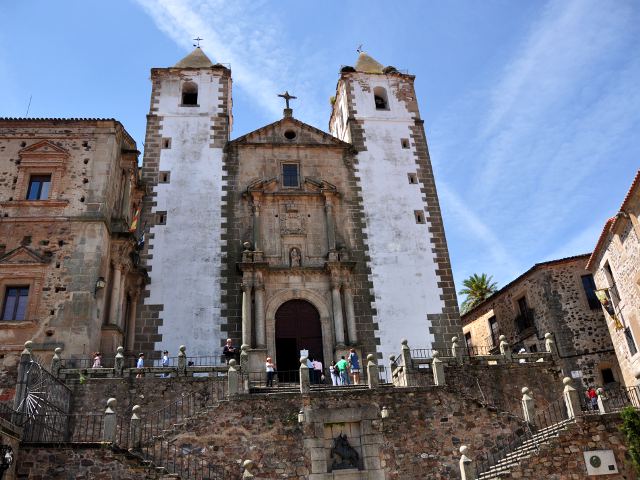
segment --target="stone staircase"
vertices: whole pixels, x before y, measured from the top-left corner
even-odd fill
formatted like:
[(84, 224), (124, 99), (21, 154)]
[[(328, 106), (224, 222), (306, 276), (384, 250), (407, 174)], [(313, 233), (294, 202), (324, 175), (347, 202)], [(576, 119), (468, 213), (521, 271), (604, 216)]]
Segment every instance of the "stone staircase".
[(562, 431), (567, 430), (568, 426), (575, 421), (572, 419), (566, 419), (547, 427), (539, 430), (530, 438), (526, 440), (514, 450), (509, 452), (500, 460), (488, 470), (477, 474), (476, 480), (494, 480), (510, 476), (511, 469), (533, 454), (537, 454), (540, 446), (548, 444), (555, 438), (559, 437)]

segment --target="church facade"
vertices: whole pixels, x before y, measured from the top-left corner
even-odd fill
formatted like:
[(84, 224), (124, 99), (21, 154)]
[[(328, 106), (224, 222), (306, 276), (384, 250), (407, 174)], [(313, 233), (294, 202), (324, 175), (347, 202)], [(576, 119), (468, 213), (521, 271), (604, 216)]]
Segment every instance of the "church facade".
[(149, 187), (143, 202), (144, 248), (141, 258), (151, 277), (138, 309), (136, 325), (136, 349), (142, 351), (174, 351), (183, 343), (191, 356), (219, 353), (226, 338), (248, 346), (257, 366), (269, 354), (281, 370), (296, 369), (301, 350), (326, 364), (355, 347), (364, 359), (369, 352), (385, 358), (396, 352), (400, 339), (409, 336), (416, 347), (443, 348), (452, 336), (462, 333), (443, 225), (423, 126), (413, 85), (414, 77), (383, 66), (362, 52), (355, 66), (342, 68), (327, 134), (295, 118), (291, 108), (285, 108), (283, 118), (236, 139), (229, 141), (233, 121), (231, 70), (213, 62), (198, 48), (173, 67), (152, 69), (152, 96), (147, 128), (142, 179)]

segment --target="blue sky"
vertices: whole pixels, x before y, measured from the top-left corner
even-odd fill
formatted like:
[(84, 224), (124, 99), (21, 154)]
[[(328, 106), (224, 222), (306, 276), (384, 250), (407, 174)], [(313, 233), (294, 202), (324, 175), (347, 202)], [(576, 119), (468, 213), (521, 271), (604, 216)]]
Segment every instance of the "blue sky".
[(30, 117), (113, 117), (119, 119), (142, 147), (150, 90), (149, 69), (172, 65), (192, 49), (192, 37), (201, 36), (203, 49), (215, 61), (231, 64), (234, 82), (234, 138), (281, 117), (282, 104), (275, 94), (287, 89), (298, 97), (293, 106), (296, 117), (327, 131), (329, 96), (333, 96), (340, 66), (354, 64), (358, 44), (379, 61), (417, 75), (416, 88), (431, 152), (457, 286), (472, 272), (492, 274), (501, 286), (537, 262), (591, 251), (604, 223), (617, 210), (640, 162), (640, 4), (636, 1), (501, 1), (323, 2), (235, 0), (113, 0), (106, 2), (29, 0), (0, 2), (0, 116), (25, 116), (31, 95)]

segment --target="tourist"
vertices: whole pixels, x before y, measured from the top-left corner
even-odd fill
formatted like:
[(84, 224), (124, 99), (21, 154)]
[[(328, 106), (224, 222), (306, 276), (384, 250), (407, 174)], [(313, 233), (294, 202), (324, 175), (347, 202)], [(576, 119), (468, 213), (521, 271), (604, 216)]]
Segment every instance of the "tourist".
[(135, 378), (143, 378), (143, 375), (142, 370), (144, 367), (144, 353), (140, 353), (136, 365), (137, 370), (138, 368), (138, 373)]
[(309, 374), (310, 383), (312, 384), (316, 383), (315, 380), (315, 373), (313, 364), (313, 360), (309, 357), (307, 357), (306, 363), (308, 368)]
[(354, 348), (350, 348), (350, 353), (348, 359), (350, 370), (353, 376), (353, 381), (355, 385), (358, 385), (360, 381), (360, 371), (359, 358)]
[(324, 378), (323, 377), (322, 368), (323, 370), (323, 363), (316, 359), (314, 359), (312, 363), (313, 363), (315, 382), (317, 384), (323, 383)]
[[(163, 353), (161, 365), (164, 369), (169, 367), (169, 358), (168, 353), (169, 353), (166, 349)], [(165, 372), (161, 376), (161, 378), (168, 378), (169, 374)]]
[(338, 367), (339, 372), (341, 381), (341, 385), (350, 385), (348, 366), (348, 362), (345, 360), (345, 356), (341, 356), (341, 359), (337, 362), (336, 366)]
[(93, 363), (92, 368), (102, 368), (101, 362), (101, 358), (102, 356), (100, 352), (96, 352), (94, 355)]
[(592, 386), (587, 390), (586, 395), (590, 402), (589, 407), (592, 410), (598, 410), (598, 395), (594, 387)]
[(330, 366), (329, 369), (332, 381), (332, 386), (337, 386), (341, 385), (340, 374), (335, 361), (332, 361)]
[(232, 341), (230, 338), (226, 340), (226, 343), (223, 349), (223, 354), (225, 358), (226, 364), (229, 364), (229, 360), (235, 357), (236, 353), (236, 348), (232, 345)]
[(271, 357), (267, 357), (265, 365), (266, 369), (267, 379), (266, 386), (269, 387), (273, 387), (273, 380), (275, 373), (275, 366), (273, 362)]

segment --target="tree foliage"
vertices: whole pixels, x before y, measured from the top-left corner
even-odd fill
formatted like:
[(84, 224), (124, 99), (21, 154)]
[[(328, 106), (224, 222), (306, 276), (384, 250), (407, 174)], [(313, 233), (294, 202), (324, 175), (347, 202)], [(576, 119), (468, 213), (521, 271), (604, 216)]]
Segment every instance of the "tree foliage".
[(628, 452), (632, 460), (634, 466), (637, 472), (640, 473), (640, 412), (632, 406), (624, 408), (621, 412), (623, 423), (619, 428), (626, 437), (628, 448)]
[(467, 296), (461, 305), (461, 313), (466, 313), (489, 297), (497, 291), (497, 283), (492, 281), (492, 276), (482, 273), (481, 275), (473, 274), (463, 281), (464, 288), (458, 292), (459, 294)]

